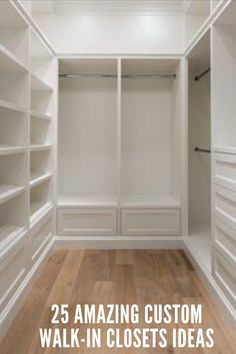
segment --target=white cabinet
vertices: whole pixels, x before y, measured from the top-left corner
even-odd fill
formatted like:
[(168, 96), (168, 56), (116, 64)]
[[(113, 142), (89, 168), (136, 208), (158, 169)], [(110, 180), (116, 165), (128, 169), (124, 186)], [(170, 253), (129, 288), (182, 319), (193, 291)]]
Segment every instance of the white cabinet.
[(58, 234), (60, 235), (91, 236), (111, 236), (116, 234), (117, 222), (116, 209), (112, 208), (58, 208)]
[(180, 209), (169, 209), (165, 208), (153, 209), (121, 209), (121, 231), (122, 235), (130, 235), (153, 236), (180, 236)]
[(236, 309), (236, 263), (233, 264), (228, 261), (226, 257), (222, 256), (218, 251), (214, 251), (213, 256), (213, 274), (215, 279), (220, 287), (224, 293), (224, 294), (234, 309), (235, 311)]
[(236, 230), (236, 193), (222, 187), (215, 185), (213, 188), (213, 204), (214, 212), (215, 216), (234, 230)]
[(213, 175), (214, 183), (221, 186), (229, 189), (235, 192), (236, 192), (236, 155), (233, 154), (215, 153), (213, 155)]
[(27, 260), (27, 242), (26, 244), (27, 239), (25, 235), (16, 241), (11, 248), (10, 246), (6, 251), (1, 253), (0, 258), (0, 276), (1, 280), (0, 285), (0, 313), (2, 313), (14, 295), (17, 289), (20, 285), (26, 272)]
[(53, 231), (52, 224), (53, 221), (52, 216), (52, 212), (45, 217), (33, 226), (30, 232), (31, 246), (31, 259), (34, 263), (43, 251), (51, 239), (53, 235)]

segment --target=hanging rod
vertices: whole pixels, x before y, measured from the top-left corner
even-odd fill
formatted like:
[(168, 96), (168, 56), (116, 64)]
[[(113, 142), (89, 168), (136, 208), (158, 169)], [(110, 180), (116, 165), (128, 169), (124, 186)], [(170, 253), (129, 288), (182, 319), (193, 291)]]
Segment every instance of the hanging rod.
[(208, 73), (209, 73), (211, 69), (209, 66), (208, 68), (199, 74), (200, 75), (195, 76), (194, 80), (197, 81), (198, 81)]
[(196, 152), (211, 153), (211, 150), (209, 149), (204, 149), (197, 147), (195, 147), (194, 151)]
[[(176, 74), (160, 74), (156, 75), (138, 74), (130, 74), (128, 75), (122, 75), (122, 78), (126, 78), (149, 79), (161, 79), (170, 78), (174, 79), (176, 78)], [(84, 74), (80, 73), (82, 74), (59, 74), (59, 77), (62, 78), (117, 78), (117, 75), (109, 74)]]

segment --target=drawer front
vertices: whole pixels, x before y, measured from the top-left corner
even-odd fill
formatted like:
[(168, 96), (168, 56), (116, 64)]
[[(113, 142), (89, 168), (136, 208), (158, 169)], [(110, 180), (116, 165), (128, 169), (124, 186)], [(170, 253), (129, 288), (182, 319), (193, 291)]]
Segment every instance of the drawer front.
[(19, 240), (1, 256), (0, 263), (0, 312), (2, 312), (10, 300), (21, 283), (24, 277), (26, 272), (27, 260), (27, 236), (25, 235)]
[(234, 230), (236, 230), (236, 193), (233, 192), (227, 189), (223, 188), (219, 186), (214, 186), (214, 191), (213, 200), (214, 210), (215, 216), (223, 222)]
[(215, 153), (213, 156), (213, 173), (214, 183), (226, 188), (227, 188), (235, 192), (236, 192), (236, 155), (224, 154), (219, 153)]
[(228, 262), (226, 258), (221, 255), (217, 250), (214, 250), (213, 257), (213, 275), (220, 288), (221, 288), (225, 295), (228, 299), (232, 306), (236, 309), (236, 269)]
[(122, 235), (141, 235), (154, 236), (158, 235), (160, 236), (164, 235), (175, 236), (180, 235), (180, 209), (121, 209), (121, 231)]
[(31, 233), (31, 260), (34, 261), (38, 258), (43, 251), (46, 246), (51, 239), (53, 234), (53, 230), (52, 213), (50, 213), (32, 228)]
[(83, 236), (84, 235), (92, 236), (111, 235), (116, 235), (117, 222), (116, 209), (112, 208), (58, 208), (58, 234), (61, 235)]
[(236, 232), (228, 226), (216, 218), (215, 217), (214, 228), (214, 236), (215, 246), (218, 250), (221, 253), (230, 261), (235, 268), (236, 270)]

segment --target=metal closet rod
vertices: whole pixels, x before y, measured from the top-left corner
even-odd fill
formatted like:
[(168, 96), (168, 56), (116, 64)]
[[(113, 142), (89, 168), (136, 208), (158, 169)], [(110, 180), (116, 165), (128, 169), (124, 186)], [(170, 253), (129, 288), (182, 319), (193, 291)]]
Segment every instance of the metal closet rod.
[[(111, 74), (93, 74), (82, 73), (78, 74), (59, 74), (59, 77), (62, 78), (117, 78), (117, 75)], [(143, 78), (162, 79), (169, 78), (174, 79), (176, 78), (176, 74), (157, 74), (153, 75), (145, 74), (129, 74), (127, 75), (123, 75), (120, 77), (125, 78)]]
[(199, 75), (195, 76), (194, 80), (197, 81), (198, 81), (212, 70), (211, 69), (209, 66), (206, 70), (202, 71)]
[(209, 149), (205, 149), (197, 147), (195, 147), (194, 151), (196, 152), (211, 153), (211, 150)]

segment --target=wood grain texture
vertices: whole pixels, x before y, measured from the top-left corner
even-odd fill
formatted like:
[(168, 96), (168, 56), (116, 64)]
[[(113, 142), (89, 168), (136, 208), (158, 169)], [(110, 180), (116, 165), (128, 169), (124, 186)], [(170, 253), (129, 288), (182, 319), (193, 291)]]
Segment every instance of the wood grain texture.
[[(211, 349), (202, 348), (196, 349), (175, 349), (172, 345), (172, 338), (168, 336), (168, 347), (161, 349), (117, 349), (113, 350), (105, 348), (99, 350), (102, 354), (111, 353), (138, 353), (142, 354), (151, 353), (164, 353), (185, 354), (192, 353), (232, 354), (236, 353), (236, 342), (234, 334), (206, 288), (198, 276), (191, 263), (182, 250), (92, 250), (74, 251), (62, 250), (54, 253), (50, 258), (28, 295), (24, 303), (0, 346), (0, 354), (56, 354), (97, 353), (99, 349), (60, 349), (56, 348), (42, 349), (40, 345), (38, 331), (40, 327), (50, 327), (51, 314), (50, 309), (51, 305), (55, 303), (59, 304), (68, 303), (70, 307), (70, 314), (74, 313), (76, 304), (108, 304), (112, 303), (137, 304), (142, 308), (148, 303), (153, 304), (203, 304), (203, 328), (214, 328), (215, 347)], [(140, 327), (146, 327), (142, 317), (140, 323)], [(86, 329), (86, 325), (81, 328), (82, 334)], [(171, 329), (176, 325), (172, 324), (166, 327)], [(126, 325), (119, 325), (119, 329), (124, 329)], [(188, 329), (188, 325), (177, 324)], [(61, 328), (66, 326), (61, 324), (56, 326)], [(105, 333), (106, 325), (101, 326)], [(74, 324), (70, 324), (66, 327), (71, 328)]]

